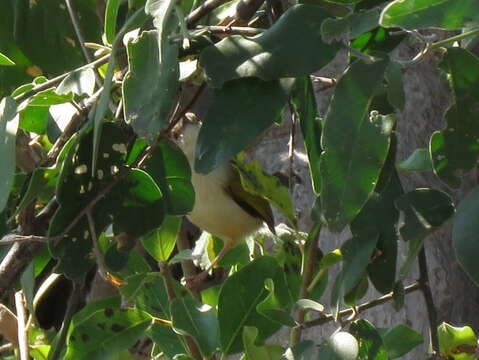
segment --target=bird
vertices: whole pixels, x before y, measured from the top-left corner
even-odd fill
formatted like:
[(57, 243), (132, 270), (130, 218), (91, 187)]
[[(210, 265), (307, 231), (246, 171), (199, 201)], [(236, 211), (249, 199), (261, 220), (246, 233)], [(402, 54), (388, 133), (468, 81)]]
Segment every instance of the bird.
[(275, 233), (273, 213), (267, 200), (260, 196), (249, 192), (243, 187), (238, 170), (229, 162), (215, 169), (207, 174), (201, 174), (194, 171), (195, 152), (198, 136), (201, 128), (201, 124), (194, 113), (186, 113), (183, 128), (178, 144), (186, 156), (192, 171), (191, 181), (195, 192), (195, 201), (192, 211), (186, 215), (189, 221), (201, 229), (223, 240), (224, 246), (220, 252), (207, 268), (200, 274), (199, 278), (204, 278), (209, 272), (223, 257), (229, 251), (247, 236), (256, 231), (265, 223), (273, 234)]

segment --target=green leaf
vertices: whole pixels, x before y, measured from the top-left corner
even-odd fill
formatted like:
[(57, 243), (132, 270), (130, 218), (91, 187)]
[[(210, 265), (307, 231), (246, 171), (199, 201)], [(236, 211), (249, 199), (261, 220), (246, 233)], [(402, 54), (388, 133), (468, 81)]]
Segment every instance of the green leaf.
[(182, 217), (166, 216), (161, 227), (153, 230), (141, 239), (142, 244), (147, 251), (158, 262), (167, 261), (175, 247), (177, 238), (182, 222)]
[(167, 213), (171, 215), (184, 215), (190, 212), (193, 208), (195, 197), (194, 189), (191, 180), (191, 170), (188, 161), (182, 151), (174, 144), (170, 141), (163, 139), (158, 144), (155, 150), (149, 159), (145, 163), (146, 171), (151, 175), (162, 191), (165, 197), (166, 207)]
[(375, 189), (372, 195), (356, 217), (350, 224), (350, 229), (354, 236), (379, 236), (374, 256), (370, 259), (367, 269), (369, 278), (379, 292), (385, 294), (393, 290), (395, 281), (398, 246), (397, 225), (399, 218), (399, 213), (395, 206), (395, 200), (403, 194), (401, 184), (395, 169), (394, 161), (396, 156), (395, 141), (391, 145), (386, 163), (382, 170)]
[(154, 343), (165, 356), (170, 359), (181, 358), (179, 355), (188, 354), (177, 334), (172, 331), (171, 327), (157, 324), (155, 324), (147, 331), (147, 335), (151, 338)]
[(16, 161), (15, 147), (17, 130), (19, 122), (19, 118), (15, 101), (10, 97), (6, 97), (1, 100), (0, 105), (0, 152), (2, 155), (2, 170), (0, 173), (0, 213), (5, 208), (11, 190)]
[(106, 4), (104, 24), (104, 32), (107, 44), (111, 44), (114, 42), (116, 33), (116, 28), (118, 12), (120, 4), (120, 0), (108, 0)]
[(342, 18), (332, 19), (329, 18), (323, 21), (321, 28), (321, 32), (322, 40), (327, 43), (334, 41), (340, 41), (346, 38), (351, 39), (355, 38), (365, 32), (367, 32), (377, 27), (379, 19), (380, 11), (378, 8), (373, 8), (368, 10), (353, 12)]
[(273, 279), (280, 304), (287, 304), (291, 301), (288, 294), (288, 290), (282, 286), (282, 282), (278, 279), (284, 276), (283, 271), (278, 265), (274, 258), (263, 256), (255, 260), (227, 279), (220, 291), (218, 306), (218, 315), (220, 334), (220, 343), (222, 351), (226, 354), (237, 353), (243, 349), (242, 340), (243, 326), (255, 326), (258, 330), (258, 340), (260, 343), (277, 331), (280, 327), (279, 323), (272, 322), (257, 312), (256, 307), (268, 294), (268, 291), (264, 287), (264, 283), (266, 279)]
[(158, 133), (163, 127), (173, 109), (178, 89), (179, 70), (177, 58), (178, 54), (178, 47), (167, 40), (158, 45), (158, 31), (143, 31), (140, 37), (128, 43), (127, 47), (129, 70), (125, 77), (122, 88), (125, 110), (125, 121), (130, 124), (138, 135), (145, 138), (150, 142), (157, 138)]
[(390, 135), (393, 128), (394, 120), (392, 116), (383, 116), (368, 112), (371, 101), (384, 76), (388, 62), (383, 60), (372, 64), (368, 64), (358, 61), (351, 65), (344, 75), (338, 82), (326, 118), (323, 130), (322, 143), (324, 151), (321, 155), (320, 167), (322, 182), (321, 204), (324, 215), (330, 229), (335, 232), (341, 231), (359, 212), (373, 191), (386, 158), (390, 143)]
[(296, 303), (298, 307), (302, 309), (315, 311), (319, 313), (323, 313), (324, 311), (324, 306), (321, 304), (315, 301), (308, 299), (299, 299)]
[(171, 258), (168, 262), (171, 265), (178, 263), (185, 260), (192, 260), (193, 258), (193, 251), (190, 249), (186, 249), (180, 251)]
[(103, 299), (94, 301), (88, 304), (75, 314), (73, 317), (68, 330), (68, 336), (69, 338), (74, 328), (81, 323), (87, 319), (96, 312), (100, 310), (113, 309), (118, 309), (121, 305), (121, 298), (118, 296), (108, 297)]
[(384, 345), (388, 354), (391, 359), (398, 358), (404, 355), (410, 351), (415, 347), (423, 343), (424, 340), (421, 334), (415, 331), (409, 327), (401, 324), (391, 328), (385, 329), (381, 332), (381, 336), (383, 340)]
[(287, 349), (284, 353), (282, 359), (285, 360), (317, 360), (317, 353), (316, 346), (314, 342), (310, 340), (305, 340), (295, 344), (293, 347)]
[(454, 221), (452, 236), (453, 244), (457, 260), (463, 269), (472, 279), (476, 285), (479, 285), (479, 264), (475, 255), (478, 248), (477, 235), (479, 230), (478, 223), (476, 220), (479, 213), (479, 188), (475, 188), (463, 199), (458, 208)]
[(296, 324), (294, 320), (287, 309), (290, 308), (290, 304), (286, 304), (287, 308), (280, 302), (276, 293), (275, 292), (275, 288), (273, 280), (269, 278), (265, 280), (264, 286), (269, 293), (265, 299), (259, 303), (256, 307), (257, 312), (261, 314), (267, 318), (273, 321), (285, 326), (294, 327)]
[(174, 299), (171, 304), (171, 311), (173, 327), (175, 331), (183, 334), (190, 335), (197, 343), (203, 356), (208, 358), (215, 351), (218, 345), (218, 321), (215, 312), (211, 310), (206, 311), (201, 308), (202, 304), (190, 296)]
[(380, 22), (381, 26), (386, 27), (399, 27), (412, 30), (432, 27), (450, 30), (459, 29), (467, 24), (479, 22), (479, 3), (475, 0), (463, 0), (459, 1), (451, 0), (395, 0), (387, 5), (382, 12)]
[(438, 335), (440, 354), (447, 357), (459, 360), (472, 360), (476, 358), (473, 352), (467, 353), (460, 347), (466, 345), (472, 345), (474, 350), (477, 346), (477, 336), (472, 328), (468, 326), (460, 327), (454, 327), (444, 322), (438, 326)]
[(10, 59), (5, 55), (1, 53), (0, 54), (0, 65), (7, 66), (14, 66), (15, 64), (15, 62)]
[[(358, 342), (355, 337), (350, 334), (346, 332), (341, 331), (335, 333), (322, 344), (319, 349), (319, 358), (322, 360), (354, 360), (358, 359), (359, 346)], [(372, 358), (366, 358), (369, 359), (374, 359)]]
[(397, 169), (401, 171), (417, 171), (415, 172), (432, 171), (432, 162), (430, 154), (428, 149), (419, 148), (421, 149), (417, 149), (406, 159), (397, 163)]
[(297, 77), (311, 74), (328, 64), (334, 57), (339, 49), (339, 43), (328, 45), (321, 41), (320, 26), (325, 17), (324, 9), (313, 5), (295, 5), (287, 10), (273, 26), (262, 34), (254, 38), (247, 38), (237, 35), (233, 35), (203, 50), (200, 57), (200, 64), (205, 69), (208, 80), (216, 87), (222, 87), (224, 83), (230, 80), (245, 77), (257, 77), (266, 81), (289, 77)]
[(143, 311), (132, 309), (106, 308), (94, 313), (89, 317), (74, 326), (70, 335), (67, 341), (67, 352), (65, 356), (65, 360), (89, 359), (93, 360), (98, 359), (104, 359), (131, 347), (144, 333), (151, 324), (151, 317)]
[(294, 209), (290, 193), (286, 187), (282, 185), (277, 177), (267, 174), (262, 170), (258, 161), (252, 161), (248, 163), (244, 162), (244, 156), (238, 156), (234, 164), (235, 168), (239, 171), (241, 182), (246, 191), (260, 196), (268, 200), (288, 221), (292, 226), (296, 226), (296, 219), (294, 213)]
[(294, 81), (293, 79), (283, 79), (279, 81), (266, 82), (253, 78), (229, 81), (222, 89), (215, 90), (214, 95), (200, 131), (197, 143), (196, 154), (195, 171), (202, 174), (206, 174), (230, 160), (239, 152), (249, 146), (271, 125), (280, 114), (283, 107), (287, 100)]
[[(49, 106), (69, 102), (73, 100), (73, 95), (69, 94), (61, 94), (57, 93), (54, 89), (49, 89), (37, 93), (28, 99), (28, 106)], [(23, 108), (23, 106), (20, 107)]]
[(449, 75), (450, 84), (453, 90), (455, 102), (448, 110), (445, 116), (447, 123), (446, 129), (434, 132), (430, 140), (430, 149), (434, 170), (440, 179), (450, 186), (456, 188), (460, 186), (464, 174), (474, 167), (479, 155), (479, 145), (477, 141), (479, 137), (479, 126), (475, 120), (477, 116), (477, 106), (479, 106), (479, 58), (467, 50), (455, 47), (449, 48), (439, 66)]
[(356, 236), (346, 241), (341, 248), (341, 252), (343, 256), (343, 266), (334, 283), (331, 295), (331, 302), (335, 315), (339, 311), (339, 307), (342, 297), (354, 288), (361, 279), (365, 272), (367, 266), (377, 242), (379, 236), (368, 236)]
[(320, 160), (320, 155), (322, 150), (320, 142), (322, 129), (321, 121), (319, 117), (313, 85), (309, 78), (305, 77), (298, 80), (292, 94), (292, 102), (295, 107), (300, 123), (303, 137), (308, 156), (310, 173), (314, 191), (317, 196), (321, 191), (321, 182), (319, 166)]
[(95, 74), (93, 69), (87, 68), (88, 69), (77, 70), (68, 74), (62, 81), (58, 86), (55, 91), (58, 94), (66, 94), (73, 93), (81, 96), (85, 94), (89, 96), (93, 95), (95, 86)]
[(254, 327), (244, 326), (242, 337), (246, 355), (248, 360), (279, 360), (283, 354), (284, 350), (281, 346), (277, 345), (270, 345), (256, 346), (255, 341), (258, 335), (258, 329)]
[(396, 207), (400, 210), (404, 212), (405, 217), (404, 224), (400, 229), (401, 236), (408, 242), (409, 249), (407, 258), (400, 271), (400, 280), (404, 280), (416, 258), (418, 253), (422, 246), (422, 242), (424, 238), (435, 231), (448, 219), (452, 216), (455, 210), (452, 200), (447, 194), (433, 189), (417, 189), (407, 193), (396, 200)]
[(357, 320), (351, 324), (350, 329), (351, 334), (354, 335), (359, 342), (359, 359), (388, 360), (388, 355), (385, 346), (381, 337), (378, 331), (371, 323), (366, 320)]

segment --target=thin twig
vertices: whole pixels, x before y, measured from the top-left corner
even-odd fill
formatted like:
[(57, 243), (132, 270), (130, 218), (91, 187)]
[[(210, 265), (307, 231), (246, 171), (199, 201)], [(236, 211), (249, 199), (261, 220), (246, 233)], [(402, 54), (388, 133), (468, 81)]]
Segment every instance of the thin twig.
[(437, 319), (437, 312), (435, 307), (433, 298), (429, 283), (427, 261), (424, 247), (422, 247), (420, 251), (418, 256), (419, 272), (420, 276), (419, 278), (420, 288), (425, 300), (429, 323), (430, 331), (431, 343), (431, 347), (434, 354), (439, 354), (439, 343), (437, 333), (438, 322)]
[(49, 357), (49, 360), (58, 360), (64, 348), (65, 343), (68, 330), (71, 320), (78, 306), (83, 290), (83, 281), (74, 281), (73, 284), (73, 290), (68, 300), (67, 306), (65, 314), (60, 330), (57, 335), (56, 341)]
[(229, 0), (206, 0), (203, 4), (194, 10), (187, 16), (185, 20), (189, 28), (190, 28), (201, 18), (215, 9), (227, 2)]
[[(310, 232), (309, 245), (304, 268), (302, 274), (302, 281), (299, 298), (303, 299), (308, 297), (309, 293), (308, 289), (318, 262), (318, 247), (321, 228), (321, 223), (317, 223)], [(306, 313), (306, 309), (300, 309), (297, 314), (296, 321), (299, 325), (291, 330), (290, 339), (290, 345), (292, 346), (301, 340), (302, 330)]]
[(235, 34), (246, 36), (254, 36), (263, 33), (266, 29), (250, 27), (226, 26), (197, 26), (198, 32), (206, 31), (212, 34), (226, 34), (230, 35)]
[(15, 101), (20, 102), (25, 100), (29, 97), (41, 91), (48, 89), (57, 85), (72, 73), (90, 68), (96, 68), (108, 62), (111, 54), (108, 54), (103, 56), (92, 62), (75, 69), (69, 72), (60, 75), (41, 84), (37, 85), (30, 90), (23, 93), (13, 98)]
[(90, 236), (91, 236), (93, 247), (92, 247), (96, 262), (98, 266), (98, 270), (103, 279), (107, 280), (108, 271), (103, 255), (101, 251), (96, 233), (95, 227), (95, 223), (91, 213), (93, 209), (89, 209), (86, 214), (88, 220)]
[[(358, 306), (354, 309), (350, 308), (342, 310), (338, 314), (339, 319), (343, 317), (351, 315), (355, 312), (360, 313), (366, 310), (377, 306), (383, 304), (392, 300), (394, 296), (393, 291), (381, 297), (362, 304)], [(335, 320), (335, 314), (327, 314), (317, 319), (311, 320), (303, 323), (301, 327), (305, 329), (324, 324)], [(420, 289), (421, 286), (419, 282), (416, 282), (404, 288), (405, 295)]]
[(0, 245), (10, 245), (19, 242), (34, 242), (47, 243), (49, 242), (51, 238), (42, 236), (28, 235), (27, 236), (11, 233), (2, 237), (0, 241)]
[[(176, 299), (176, 294), (174, 290), (173, 280), (171, 274), (168, 262), (162, 262), (158, 265), (160, 265), (160, 271), (163, 277), (168, 296), (169, 302), (171, 302)], [(190, 336), (185, 335), (181, 335), (181, 336), (185, 343), (188, 349), (191, 356), (196, 360), (202, 360), (202, 357), (198, 347), (194, 341)]]
[(20, 355), (20, 360), (29, 360), (28, 353), (28, 340), (26, 328), (26, 323), (27, 319), (23, 297), (23, 292), (20, 290), (15, 293), (15, 300), (17, 320), (18, 335), (18, 339)]
[(291, 126), (289, 144), (289, 149), (288, 153), (289, 161), (289, 179), (288, 183), (289, 189), (289, 193), (293, 195), (294, 185), (294, 160), (296, 132), (296, 125), (297, 115), (294, 107), (291, 100), (289, 102), (289, 106), (291, 114)]

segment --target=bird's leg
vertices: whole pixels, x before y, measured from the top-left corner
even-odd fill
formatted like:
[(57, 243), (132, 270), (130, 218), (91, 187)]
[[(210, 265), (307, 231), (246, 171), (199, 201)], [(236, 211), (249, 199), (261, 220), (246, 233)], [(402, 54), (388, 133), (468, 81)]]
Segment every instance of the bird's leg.
[(215, 257), (208, 267), (200, 273), (187, 279), (186, 280), (188, 288), (197, 288), (203, 280), (205, 280), (209, 273), (221, 260), (226, 254), (228, 252), (234, 247), (234, 243), (230, 241), (226, 241), (222, 249), (219, 254)]

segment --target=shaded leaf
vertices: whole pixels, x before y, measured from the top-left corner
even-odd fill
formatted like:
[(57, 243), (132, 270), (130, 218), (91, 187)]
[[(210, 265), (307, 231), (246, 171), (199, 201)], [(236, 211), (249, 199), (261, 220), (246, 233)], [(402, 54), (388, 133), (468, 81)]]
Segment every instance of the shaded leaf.
[(415, 171), (419, 172), (426, 171), (430, 171), (433, 169), (432, 164), (431, 157), (428, 149), (424, 149), (420, 148), (422, 149), (417, 149), (406, 159), (402, 161), (397, 163), (397, 169), (401, 171)]
[(460, 1), (450, 0), (395, 0), (387, 5), (382, 12), (380, 22), (381, 26), (388, 27), (399, 27), (409, 29), (414, 29), (434, 27), (450, 30), (459, 29), (467, 24), (479, 22), (479, 3), (475, 0), (464, 0)]
[[(226, 81), (243, 77), (257, 77), (266, 81), (289, 77), (296, 77), (310, 74), (320, 69), (331, 61), (339, 49), (339, 44), (326, 45), (321, 41), (320, 26), (325, 17), (325, 11), (320, 7), (305, 4), (292, 6), (285, 13), (272, 27), (262, 34), (253, 38), (247, 38), (237, 35), (230, 36), (216, 44), (206, 48), (201, 54), (200, 63), (214, 87), (222, 87)], [(310, 46), (313, 42), (316, 46)], [(300, 58), (296, 54), (301, 54)]]
[(79, 70), (69, 73), (62, 81), (58, 86), (55, 91), (58, 94), (67, 94), (71, 92), (78, 95), (83, 95), (85, 94), (90, 96), (93, 95), (95, 86), (95, 74), (93, 69), (87, 68), (88, 69)]
[(248, 78), (228, 82), (223, 88), (216, 90), (199, 133), (196, 150), (195, 172), (206, 174), (230, 160), (236, 154), (252, 144), (275, 120), (279, 115), (288, 98), (294, 79), (283, 79), (279, 81), (264, 82), (254, 78)]
[(441, 68), (448, 73), (451, 86), (453, 90), (455, 102), (448, 110), (445, 116), (447, 123), (446, 129), (434, 132), (430, 140), (430, 150), (434, 171), (442, 181), (452, 187), (456, 188), (460, 186), (464, 174), (474, 167), (479, 155), (479, 126), (476, 121), (479, 104), (479, 59), (469, 51), (459, 48), (449, 48), (440, 64)]
[(378, 26), (380, 11), (378, 8), (373, 8), (368, 10), (353, 12), (342, 18), (332, 19), (329, 18), (323, 21), (321, 28), (321, 35), (324, 42), (329, 43), (332, 41), (339, 41), (346, 39), (355, 38), (365, 32), (372, 30)]
[(171, 258), (168, 262), (170, 265), (178, 263), (185, 260), (192, 260), (193, 258), (193, 253), (191, 249), (186, 249), (180, 251)]
[(258, 329), (254, 327), (245, 326), (243, 329), (242, 337), (245, 350), (245, 354), (249, 360), (279, 360), (284, 350), (281, 346), (273, 344), (271, 345), (256, 346), (255, 343), (258, 333)]
[(143, 311), (132, 309), (106, 308), (97, 311), (73, 327), (67, 342), (67, 352), (64, 359), (104, 359), (111, 355), (115, 354), (134, 345), (136, 341), (140, 338), (151, 324), (151, 317)]
[(317, 359), (317, 353), (316, 346), (313, 341), (309, 340), (305, 340), (295, 344), (293, 347), (287, 349), (283, 355), (281, 359), (284, 360), (313, 360)]
[(218, 321), (215, 312), (211, 310), (206, 311), (201, 308), (202, 304), (190, 296), (179, 298), (173, 300), (170, 306), (172, 318), (173, 328), (178, 332), (189, 335), (196, 340), (201, 352), (204, 357), (209, 357), (215, 351), (218, 344)]
[(397, 199), (396, 206), (399, 210), (403, 211), (405, 216), (404, 224), (400, 229), (400, 233), (404, 240), (408, 241), (408, 256), (400, 271), (400, 280), (403, 280), (409, 271), (416, 258), (418, 253), (422, 246), (422, 242), (424, 238), (433, 232), (452, 216), (455, 210), (452, 200), (447, 194), (433, 189), (417, 189), (407, 193)]
[(107, 44), (112, 44), (115, 39), (116, 31), (117, 17), (120, 4), (120, 0), (108, 0), (106, 4), (104, 23), (104, 32)]
[(376, 90), (381, 83), (388, 62), (384, 60), (371, 64), (367, 64), (357, 61), (350, 67), (338, 82), (326, 118), (321, 141), (324, 151), (321, 155), (320, 167), (322, 182), (321, 207), (329, 228), (333, 231), (339, 232), (357, 215), (373, 191), (388, 153), (391, 132), (393, 128), (394, 120), (391, 116), (384, 116), (368, 113), (370, 103)]
[(0, 173), (0, 213), (5, 208), (11, 189), (13, 181), (13, 177), (15, 169), (16, 160), (15, 147), (17, 130), (19, 122), (19, 117), (17, 113), (17, 107), (15, 101), (10, 97), (6, 97), (1, 100), (0, 105), (0, 152), (2, 155), (2, 170)]
[(359, 359), (388, 360), (388, 355), (382, 339), (378, 331), (371, 323), (366, 320), (357, 320), (351, 324), (350, 329), (351, 334), (354, 335), (359, 342)]
[(479, 216), (479, 188), (475, 188), (463, 199), (459, 205), (454, 221), (452, 235), (453, 245), (456, 257), (463, 270), (468, 274), (475, 283), (475, 284), (479, 286), (479, 263), (476, 256), (477, 252), (479, 249), (479, 243), (477, 240), (477, 236), (479, 229), (479, 225), (476, 217)]
[(401, 111), (404, 109), (405, 103), (405, 96), (403, 78), (401, 65), (395, 61), (391, 61), (388, 66), (386, 73), (386, 79), (388, 84), (387, 91), (387, 96), (388, 102), (392, 105), (397, 109)]
[(401, 324), (391, 328), (385, 329), (380, 332), (383, 340), (384, 345), (389, 356), (392, 359), (400, 357), (404, 355), (410, 351), (415, 347), (423, 343), (424, 341), (423, 336), (419, 333), (409, 327)]
[(320, 160), (320, 155), (322, 150), (320, 142), (321, 137), (322, 127), (317, 107), (314, 90), (313, 86), (310, 79), (306, 77), (296, 81), (296, 85), (292, 94), (292, 103), (294, 104), (300, 123), (303, 137), (308, 156), (310, 174), (315, 194), (318, 195), (321, 191), (321, 182), (319, 166)]
[[(295, 321), (287, 310), (290, 308), (290, 304), (281, 304), (280, 300), (275, 292), (275, 288), (274, 283), (272, 279), (266, 279), (264, 285), (265, 288), (269, 293), (265, 299), (259, 303), (256, 307), (257, 312), (269, 319), (282, 325), (292, 327), (296, 325)], [(286, 305), (287, 307), (283, 306)]]

